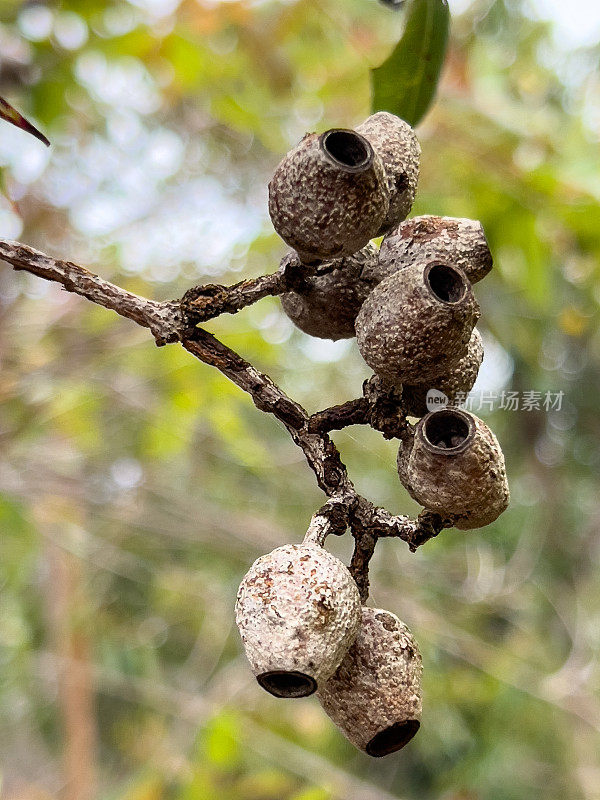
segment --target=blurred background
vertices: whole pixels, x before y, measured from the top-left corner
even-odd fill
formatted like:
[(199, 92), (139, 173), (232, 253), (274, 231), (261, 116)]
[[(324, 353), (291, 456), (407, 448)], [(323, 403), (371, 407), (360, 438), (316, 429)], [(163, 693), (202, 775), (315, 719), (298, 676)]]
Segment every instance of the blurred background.
[[(590, 2), (455, 1), (451, 42), (437, 101), (418, 131), (423, 150), (421, 183), (413, 212), (472, 217), (484, 222), (496, 268), (477, 288), (487, 355), (478, 385), (484, 391), (565, 392), (559, 409), (519, 411), (473, 407), (495, 429), (506, 456), (513, 503), (497, 523), (473, 532), (447, 531), (412, 555), (400, 540), (381, 541), (373, 565), (371, 603), (397, 613), (414, 632), (424, 656), (424, 711), (421, 732), (405, 750), (378, 761), (358, 752), (333, 727), (315, 699), (282, 702), (261, 691), (248, 670), (232, 617), (237, 585), (255, 557), (283, 543), (300, 540), (322, 498), (299, 450), (281, 427), (224, 378), (174, 345), (157, 349), (146, 330), (28, 275), (0, 266), (0, 773), (7, 800), (386, 800), (597, 799), (600, 795), (600, 484), (599, 255), (600, 12)], [(400, 36), (403, 15), (372, 0), (237, 0), (70, 0), (28, 3), (0, 1), (0, 94), (45, 130), (51, 149), (4, 122), (0, 128), (0, 234), (89, 266), (114, 282), (157, 299), (173, 298), (200, 282), (232, 282), (276, 269), (285, 247), (272, 230), (267, 211), (267, 183), (279, 159), (307, 131), (359, 124), (369, 113), (369, 68), (382, 62)], [(206, 327), (270, 375), (311, 411), (358, 396), (367, 371), (353, 341), (319, 342), (295, 330), (271, 297)], [(395, 444), (357, 426), (333, 435), (359, 491), (396, 513), (417, 512), (395, 475)], [(350, 557), (349, 536), (331, 543), (338, 556)]]

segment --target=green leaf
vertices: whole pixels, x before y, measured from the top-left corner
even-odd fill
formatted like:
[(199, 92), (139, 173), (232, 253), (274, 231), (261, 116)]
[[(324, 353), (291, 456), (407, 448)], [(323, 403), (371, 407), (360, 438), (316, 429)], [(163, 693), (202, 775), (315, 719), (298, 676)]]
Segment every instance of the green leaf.
[(406, 24), (402, 37), (388, 59), (371, 73), (372, 81), (373, 112), (388, 111), (400, 117), (413, 126), (417, 125), (423, 118), (432, 102), (444, 60), (448, 37), (450, 16), (447, 0), (412, 0), (406, 12)]
[(0, 96), (0, 118), (14, 125), (31, 134), (48, 146), (50, 145), (49, 140), (36, 128), (5, 100)]

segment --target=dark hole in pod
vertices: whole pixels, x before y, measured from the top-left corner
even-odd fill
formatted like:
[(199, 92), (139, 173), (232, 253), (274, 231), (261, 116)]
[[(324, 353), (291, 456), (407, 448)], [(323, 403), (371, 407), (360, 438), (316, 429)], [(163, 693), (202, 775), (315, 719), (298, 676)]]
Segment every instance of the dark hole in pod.
[(417, 720), (408, 720), (408, 721), (396, 723), (375, 735), (369, 742), (366, 747), (367, 754), (376, 757), (381, 757), (399, 750), (402, 748), (412, 739), (419, 729), (421, 723)]
[(424, 421), (423, 431), (425, 439), (432, 445), (436, 447), (449, 450), (460, 447), (468, 438), (470, 431), (469, 425), (465, 418), (459, 413), (449, 410), (443, 410), (432, 413), (431, 416)]
[(261, 687), (276, 697), (289, 698), (303, 697), (313, 694), (317, 687), (316, 681), (311, 677), (303, 673), (296, 671), (281, 671), (277, 670), (263, 673), (257, 676), (257, 680)]
[(326, 153), (336, 162), (348, 168), (356, 169), (366, 166), (370, 164), (372, 151), (370, 146), (362, 136), (354, 131), (338, 130), (332, 130), (323, 135), (322, 141), (322, 145)]
[(434, 264), (427, 272), (426, 279), (433, 294), (443, 302), (456, 303), (462, 300), (465, 296), (468, 290), (468, 285), (466, 280), (457, 270), (450, 266), (445, 264)]

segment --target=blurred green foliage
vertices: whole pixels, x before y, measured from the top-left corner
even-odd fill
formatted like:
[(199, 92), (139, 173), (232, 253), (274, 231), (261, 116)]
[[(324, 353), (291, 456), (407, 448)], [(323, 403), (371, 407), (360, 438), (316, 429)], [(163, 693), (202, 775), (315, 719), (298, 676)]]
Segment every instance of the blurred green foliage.
[[(411, 627), (423, 650), (425, 707), (421, 732), (397, 755), (374, 761), (352, 749), (327, 720), (315, 699), (285, 703), (262, 693), (247, 669), (232, 619), (236, 586), (254, 558), (285, 541), (298, 541), (322, 498), (303, 459), (283, 430), (227, 381), (174, 346), (156, 349), (143, 329), (7, 267), (0, 269), (0, 769), (5, 797), (131, 800), (386, 800), (390, 797), (451, 800), (596, 799), (600, 793), (600, 673), (599, 422), (600, 176), (598, 169), (598, 46), (565, 52), (547, 24), (536, 21), (518, 0), (478, 0), (454, 21), (444, 76), (434, 107), (418, 131), (424, 156), (415, 212), (481, 218), (495, 257), (495, 270), (477, 288), (487, 349), (486, 388), (565, 392), (560, 411), (478, 411), (496, 431), (506, 454), (512, 497), (510, 509), (492, 526), (465, 534), (449, 530), (413, 555), (398, 541), (381, 541), (374, 561), (372, 602), (396, 612)], [(32, 4), (0, 2), (0, 94), (43, 128), (53, 143), (52, 151), (7, 125), (0, 134), (0, 232), (91, 267), (133, 291), (159, 298), (179, 297), (194, 282), (230, 282), (272, 270), (285, 250), (267, 220), (265, 188), (277, 160), (308, 130), (357, 124), (369, 114), (369, 71), (391, 52), (402, 31), (402, 15), (368, 0), (271, 2), (78, 1)], [(352, 342), (322, 343), (295, 331), (270, 298), (239, 314), (212, 322), (208, 328), (268, 373), (311, 411), (357, 396), (367, 371)], [(395, 445), (368, 429), (352, 428), (334, 435), (359, 490), (394, 512), (416, 512), (394, 473)], [(349, 557), (350, 541), (333, 541), (336, 554)]]

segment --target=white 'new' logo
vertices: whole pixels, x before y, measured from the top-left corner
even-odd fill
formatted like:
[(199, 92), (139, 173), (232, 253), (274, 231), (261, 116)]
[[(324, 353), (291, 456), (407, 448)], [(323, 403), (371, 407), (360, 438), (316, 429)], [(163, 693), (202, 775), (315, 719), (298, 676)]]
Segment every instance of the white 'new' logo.
[(431, 389), (427, 391), (426, 400), (426, 404), (429, 412), (442, 409), (448, 404), (448, 398), (442, 391), (435, 389)]

